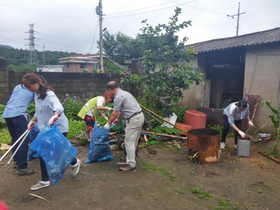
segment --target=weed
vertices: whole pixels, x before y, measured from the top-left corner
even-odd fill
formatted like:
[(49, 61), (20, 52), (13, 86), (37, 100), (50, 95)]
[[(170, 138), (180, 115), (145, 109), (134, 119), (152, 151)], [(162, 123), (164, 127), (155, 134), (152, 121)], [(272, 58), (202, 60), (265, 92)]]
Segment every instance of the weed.
[(69, 139), (73, 138), (77, 135), (81, 134), (82, 130), (86, 127), (85, 123), (81, 120), (77, 120), (69, 119), (69, 134), (68, 132), (67, 136)]
[[(211, 129), (215, 130), (219, 132), (220, 136), (222, 136), (223, 126), (219, 125), (220, 124), (214, 125), (212, 125), (208, 124), (207, 127)], [(229, 138), (234, 136), (234, 134), (232, 131), (228, 133), (227, 136)]]
[(202, 199), (213, 197), (209, 192), (202, 191), (198, 188), (193, 188), (192, 187), (191, 192), (196, 195), (200, 198), (204, 198)]
[(82, 145), (87, 145), (88, 144), (88, 140), (84, 137), (80, 137), (82, 138), (79, 138), (79, 143)]
[(85, 95), (82, 96), (82, 98), (77, 96), (71, 96), (70, 94), (66, 94), (66, 96), (63, 100), (62, 104), (64, 108), (64, 112), (67, 118), (70, 119), (74, 119), (78, 120), (80, 118), (77, 115), (78, 113), (86, 102), (89, 100), (85, 98)]
[(180, 190), (176, 189), (176, 192), (182, 194), (184, 193)]
[(6, 122), (5, 121), (3, 117), (2, 119), (2, 115), (4, 111), (5, 107), (5, 105), (0, 104), (0, 127), (2, 127), (6, 126)]
[(221, 199), (220, 198), (219, 203), (221, 206), (228, 206), (229, 204), (229, 202)]
[(172, 173), (168, 171), (163, 169), (160, 167), (153, 167), (148, 165), (147, 163), (143, 162), (142, 165), (142, 169), (145, 170), (160, 172), (162, 172), (162, 175), (169, 175), (170, 179), (170, 181), (175, 181), (175, 175)]
[(269, 115), (269, 117), (271, 120), (271, 121), (273, 124), (275, 132), (276, 141), (272, 151), (272, 155), (277, 158), (279, 158), (278, 150), (278, 146), (280, 145), (279, 141), (280, 137), (280, 111), (276, 108), (274, 108), (271, 104), (273, 103), (271, 102), (264, 101), (263, 103), (267, 105), (268, 108), (272, 111), (273, 115)]

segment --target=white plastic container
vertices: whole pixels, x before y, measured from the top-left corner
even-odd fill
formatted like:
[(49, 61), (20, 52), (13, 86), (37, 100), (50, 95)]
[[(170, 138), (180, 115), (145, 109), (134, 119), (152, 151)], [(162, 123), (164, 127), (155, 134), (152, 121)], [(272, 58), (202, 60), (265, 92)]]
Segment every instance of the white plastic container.
[(237, 144), (237, 156), (248, 157), (250, 157), (250, 151), (251, 141), (247, 139), (238, 139)]

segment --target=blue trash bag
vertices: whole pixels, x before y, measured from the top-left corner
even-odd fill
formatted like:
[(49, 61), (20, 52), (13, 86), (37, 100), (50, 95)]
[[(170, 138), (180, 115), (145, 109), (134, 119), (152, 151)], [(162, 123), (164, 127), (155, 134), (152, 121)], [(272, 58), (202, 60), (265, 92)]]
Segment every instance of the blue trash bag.
[(30, 143), (35, 140), (35, 139), (39, 133), (40, 132), (38, 126), (38, 125), (36, 122), (34, 125), (34, 129), (32, 129), (29, 133), (29, 137)]
[(47, 171), (50, 179), (53, 184), (56, 185), (63, 175), (69, 164), (73, 161), (77, 154), (77, 149), (71, 143), (61, 132), (57, 127), (56, 123), (51, 127), (47, 125), (37, 136), (35, 140), (30, 144), (29, 155), (29, 159), (41, 157), (44, 161), (46, 165)]
[(107, 130), (103, 129), (103, 126), (97, 126), (97, 122), (98, 123), (96, 120), (94, 127), (91, 140), (90, 145), (88, 152), (87, 161), (86, 159), (85, 163), (94, 162), (98, 162), (112, 160), (112, 155), (110, 147), (110, 141), (108, 136), (109, 132), (109, 130)]

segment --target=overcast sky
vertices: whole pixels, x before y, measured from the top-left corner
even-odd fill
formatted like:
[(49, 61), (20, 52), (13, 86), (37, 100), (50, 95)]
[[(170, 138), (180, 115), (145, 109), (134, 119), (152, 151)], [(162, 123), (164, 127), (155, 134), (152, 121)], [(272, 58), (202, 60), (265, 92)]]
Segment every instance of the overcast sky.
[[(280, 0), (138, 0), (102, 0), (103, 10), (103, 28), (106, 28), (112, 34), (121, 32), (133, 38), (140, 32), (140, 28), (144, 26), (142, 20), (147, 19), (149, 24), (154, 26), (160, 23), (167, 24), (170, 18), (175, 14), (174, 11), (176, 7), (182, 8), (182, 13), (179, 17), (179, 22), (192, 20), (192, 26), (180, 32), (180, 37), (185, 36), (189, 38), (188, 44), (215, 39), (235, 36), (237, 28), (238, 1), (240, 4), (240, 13), (245, 13), (240, 15), (239, 22), (239, 35), (241, 35), (280, 27)], [(34, 24), (35, 48), (39, 51), (47, 50), (73, 52), (84, 54), (91, 53), (97, 53), (98, 49), (96, 43), (99, 38), (99, 18), (95, 11), (96, 6), (99, 4), (99, 0), (0, 0), (0, 45), (9, 45), (15, 48), (22, 49), (29, 49), (28, 42), (30, 24)]]

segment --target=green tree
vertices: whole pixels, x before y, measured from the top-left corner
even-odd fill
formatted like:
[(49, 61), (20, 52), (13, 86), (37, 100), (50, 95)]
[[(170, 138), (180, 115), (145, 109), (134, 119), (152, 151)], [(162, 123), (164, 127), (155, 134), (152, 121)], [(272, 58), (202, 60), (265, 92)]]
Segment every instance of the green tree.
[(161, 114), (170, 114), (168, 111), (172, 105), (176, 105), (183, 97), (182, 90), (188, 89), (192, 83), (200, 84), (202, 81), (203, 74), (198, 72), (197, 68), (193, 67), (190, 61), (190, 57), (194, 55), (193, 49), (186, 49), (184, 45), (188, 37), (184, 37), (182, 41), (179, 41), (178, 32), (183, 29), (191, 25), (191, 21), (185, 21), (178, 25), (178, 17), (181, 12), (181, 8), (175, 8), (175, 15), (171, 18), (169, 24), (158, 24), (157, 26), (153, 27), (148, 24), (147, 20), (141, 21), (147, 25), (141, 29), (142, 34), (138, 35), (138, 39), (140, 43), (144, 48), (144, 55), (142, 63), (143, 71), (141, 75), (125, 75), (121, 81), (138, 85), (138, 87), (144, 87), (143, 91), (147, 101), (149, 101), (156, 106), (156, 110), (163, 111)]
[(134, 39), (120, 32), (119, 32), (115, 34), (110, 34), (108, 30), (104, 32), (103, 41), (103, 49), (105, 53), (106, 54), (113, 60), (121, 65), (124, 65), (125, 61), (125, 60), (135, 58), (142, 57), (143, 53), (143, 49), (139, 40), (140, 39)]

